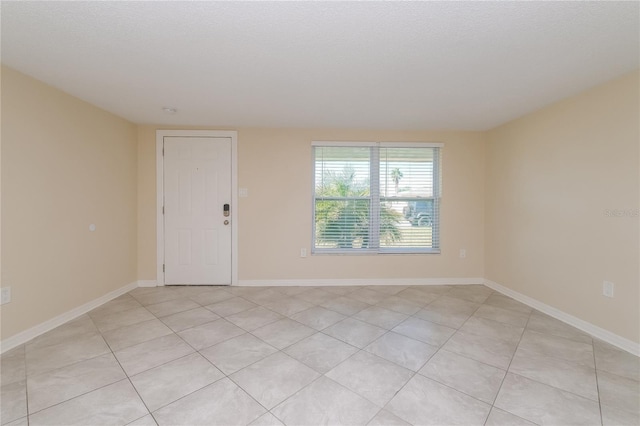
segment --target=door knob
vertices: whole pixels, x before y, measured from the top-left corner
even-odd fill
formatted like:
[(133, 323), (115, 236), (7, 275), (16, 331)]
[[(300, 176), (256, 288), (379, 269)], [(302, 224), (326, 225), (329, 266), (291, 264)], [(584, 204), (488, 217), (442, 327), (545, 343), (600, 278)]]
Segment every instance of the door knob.
[(229, 224), (229, 220), (225, 220), (223, 223), (225, 224), (223, 225), (228, 225)]

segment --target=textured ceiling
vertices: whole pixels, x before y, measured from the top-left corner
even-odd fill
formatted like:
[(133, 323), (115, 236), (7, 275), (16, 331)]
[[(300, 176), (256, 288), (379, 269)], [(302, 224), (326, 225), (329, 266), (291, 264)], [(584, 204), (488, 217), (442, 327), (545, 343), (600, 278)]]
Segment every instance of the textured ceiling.
[[(224, 126), (389, 128), (394, 129), (488, 129), (573, 94), (638, 68), (640, 44), (640, 2), (629, 2), (143, 2), (1, 2), (2, 63), (136, 123)], [(176, 107), (177, 115), (163, 113), (162, 106)]]

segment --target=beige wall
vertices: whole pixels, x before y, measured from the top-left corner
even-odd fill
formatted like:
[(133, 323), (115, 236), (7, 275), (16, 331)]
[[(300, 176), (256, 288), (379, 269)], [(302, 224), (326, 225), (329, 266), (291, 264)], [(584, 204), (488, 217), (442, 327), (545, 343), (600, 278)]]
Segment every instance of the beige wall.
[(137, 220), (137, 279), (142, 280), (156, 280), (156, 167), (155, 144), (155, 130), (148, 126), (138, 125), (137, 130)]
[[(136, 280), (136, 130), (135, 125), (8, 68), (2, 68), (1, 80), (2, 90), (2, 286), (12, 286), (12, 302), (1, 307), (2, 335), (4, 339), (95, 299)], [(90, 223), (96, 224), (98, 230), (89, 233)]]
[[(639, 73), (636, 72), (548, 107), (489, 132), (487, 136), (486, 213), (485, 245), (486, 261), (486, 278), (631, 340), (640, 343), (639, 219), (636, 213), (639, 207)], [(615, 282), (615, 298), (602, 297), (602, 280)], [(607, 217), (606, 210), (632, 211), (621, 217)]]
[[(239, 280), (409, 278), (471, 278), (484, 276), (483, 216), (484, 212), (484, 144), (482, 134), (471, 132), (420, 132), (290, 129), (238, 129), (239, 187), (248, 188), (249, 197), (239, 199)], [(442, 255), (317, 256), (300, 258), (300, 248), (311, 248), (311, 178), (311, 140), (384, 141), (436, 141), (445, 143), (443, 151)], [(154, 280), (156, 275), (156, 239), (155, 126), (140, 126), (138, 134), (139, 211), (139, 280)], [(459, 259), (459, 248), (467, 248), (467, 259)]]
[[(636, 342), (639, 334), (639, 217), (607, 217), (604, 210), (633, 210), (639, 208), (639, 136), (638, 73), (599, 87), (488, 132), (419, 132), (344, 130), (223, 128), (238, 131), (239, 186), (249, 189), (249, 197), (239, 199), (239, 275), (241, 280), (484, 277)], [(13, 302), (1, 308), (3, 339), (137, 280), (155, 280), (156, 224), (155, 125), (134, 125), (10, 69), (2, 68), (2, 247), (2, 286), (13, 286)], [(311, 247), (311, 140), (390, 141), (443, 141), (442, 255), (319, 256), (299, 257), (300, 248)], [(603, 279), (617, 284), (613, 300), (601, 296)], [(467, 248), (467, 259), (458, 259), (458, 249)], [(88, 232), (90, 222), (98, 225), (95, 233)]]

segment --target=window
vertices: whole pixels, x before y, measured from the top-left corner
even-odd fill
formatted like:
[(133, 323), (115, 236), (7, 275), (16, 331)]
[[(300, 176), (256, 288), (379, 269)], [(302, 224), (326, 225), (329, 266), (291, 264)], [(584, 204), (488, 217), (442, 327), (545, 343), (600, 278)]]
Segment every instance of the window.
[(440, 155), (441, 144), (411, 143), (371, 143), (313, 142), (314, 188), (313, 253), (439, 253)]

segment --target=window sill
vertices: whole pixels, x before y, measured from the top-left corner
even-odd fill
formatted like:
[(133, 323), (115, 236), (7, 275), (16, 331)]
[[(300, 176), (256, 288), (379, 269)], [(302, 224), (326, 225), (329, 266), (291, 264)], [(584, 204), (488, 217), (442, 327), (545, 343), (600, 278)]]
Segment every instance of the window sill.
[(338, 256), (367, 256), (390, 255), (438, 255), (442, 253), (439, 249), (427, 250), (413, 250), (409, 251), (405, 250), (392, 250), (390, 249), (381, 251), (361, 250), (356, 249), (354, 250), (311, 250), (311, 256), (329, 256), (333, 255)]

